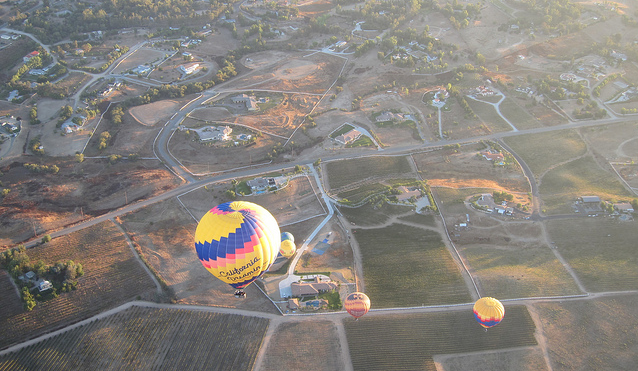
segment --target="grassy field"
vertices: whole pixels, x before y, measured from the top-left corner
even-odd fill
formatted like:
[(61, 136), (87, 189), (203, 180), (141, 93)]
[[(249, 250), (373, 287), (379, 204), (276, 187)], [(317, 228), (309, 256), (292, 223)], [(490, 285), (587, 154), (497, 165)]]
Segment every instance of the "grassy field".
[(79, 370), (124, 369), (167, 370), (252, 370), (268, 324), (268, 319), (226, 314), (168, 309), (155, 309), (134, 307), (51, 338), (0, 358), (0, 370)]
[(411, 212), (412, 208), (407, 206), (384, 204), (380, 209), (374, 209), (369, 203), (360, 207), (356, 208), (341, 207), (339, 210), (349, 221), (355, 225), (366, 226), (372, 226), (384, 223), (392, 216)]
[(22, 312), (0, 318), (0, 348), (66, 325), (73, 322), (86, 318), (135, 298), (139, 295), (152, 295), (155, 287), (151, 279), (134, 256), (123, 235), (110, 220), (71, 234), (54, 239), (47, 244), (26, 250), (32, 263), (42, 259), (47, 265), (60, 261), (65, 262), (70, 260), (83, 265), (84, 275), (78, 279), (78, 286), (77, 290), (62, 294), (57, 298), (40, 303), (30, 312)]
[(633, 295), (599, 298), (591, 300), (583, 300), (533, 304), (535, 309), (542, 324), (543, 331), (547, 339), (547, 347), (552, 369), (556, 371), (579, 370), (634, 370), (638, 362), (638, 312), (636, 308), (638, 304), (638, 296)]
[(458, 268), (442, 241), (439, 233), (400, 224), (393, 224), (387, 227), (376, 229), (355, 229), (353, 233), (359, 244), (363, 260), (363, 269), (367, 294), (376, 308), (448, 304), (469, 302), (471, 299), (464, 281)]
[(599, 167), (594, 159), (587, 156), (554, 168), (546, 173), (539, 188), (546, 212), (550, 214), (573, 213), (571, 205), (577, 197), (584, 195), (599, 195), (602, 200), (625, 199), (631, 195), (622, 185), (615, 174), (606, 171)]
[[(429, 370), (433, 371), (437, 369), (432, 359), (434, 355), (485, 351), (537, 345), (534, 335), (535, 326), (525, 306), (507, 306), (504, 321), (487, 332), (477, 324), (469, 307), (464, 311), (425, 313), (406, 315), (364, 317), (357, 321), (349, 319), (344, 320), (351, 357), (354, 370)], [(488, 369), (505, 369), (500, 366)]]
[(427, 226), (436, 227), (436, 221), (434, 215), (428, 214), (424, 215), (415, 213), (413, 214), (401, 217), (398, 219), (405, 221), (415, 223), (422, 224)]
[(494, 107), (490, 104), (485, 103), (476, 101), (472, 99), (467, 99), (467, 102), (474, 112), (489, 128), (491, 133), (512, 131), (512, 129), (510, 125), (500, 116), (499, 116)]
[(557, 164), (574, 158), (583, 155), (586, 150), (586, 145), (575, 131), (569, 130), (563, 131), (523, 135), (505, 138), (505, 142), (519, 155), (520, 155), (536, 176), (540, 175), (551, 167)]
[(583, 218), (567, 220), (556, 220), (547, 224), (548, 232), (562, 256), (566, 259), (578, 276), (587, 290), (597, 292), (613, 290), (638, 290), (638, 245), (636, 241), (638, 226), (636, 221), (622, 222), (613, 219), (597, 217), (599, 218)]
[(525, 110), (520, 107), (512, 98), (507, 98), (498, 106), (501, 112), (517, 129), (522, 130), (534, 128), (543, 126), (536, 119)]
[(547, 247), (517, 248), (510, 248), (503, 246), (489, 246), (481, 245), (464, 247), (460, 251), (466, 259), (475, 279), (480, 288), (483, 295), (502, 299), (526, 297), (550, 296), (582, 294), (570, 275)]
[(362, 201), (367, 197), (387, 190), (387, 186), (377, 183), (368, 183), (354, 189), (339, 193), (337, 196), (342, 199), (348, 200), (354, 204), (358, 203)]
[(372, 177), (386, 176), (390, 174), (404, 175), (413, 172), (406, 157), (396, 156), (377, 156), (359, 159), (329, 162), (325, 165), (327, 170), (330, 188), (337, 188)]
[(322, 370), (329, 371), (345, 369), (340, 356), (341, 349), (335, 324), (329, 321), (304, 321), (302, 322), (287, 322), (279, 325), (267, 348), (262, 369), (267, 370)]

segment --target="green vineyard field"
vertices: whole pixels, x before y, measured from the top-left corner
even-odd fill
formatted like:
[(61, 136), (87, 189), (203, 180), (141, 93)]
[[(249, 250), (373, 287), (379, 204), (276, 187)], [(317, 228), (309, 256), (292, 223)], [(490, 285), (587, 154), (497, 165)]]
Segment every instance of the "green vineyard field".
[(366, 293), (376, 308), (466, 303), (470, 302), (471, 298), (459, 269), (446, 248), (439, 233), (401, 224), (393, 224), (387, 227), (376, 229), (354, 229), (354, 236), (357, 240), (362, 254)]
[(471, 308), (462, 311), (364, 317), (357, 321), (350, 319), (343, 320), (354, 370), (378, 371), (407, 370), (436, 370), (432, 357), (438, 354), (452, 354), (492, 350), (537, 345), (534, 335), (535, 325), (525, 306), (506, 306), (505, 318), (500, 324), (486, 331), (475, 321)]
[(386, 177), (390, 174), (396, 174), (400, 177), (405, 177), (405, 173), (411, 173), (412, 169), (406, 157), (371, 157), (359, 159), (331, 162), (326, 164), (330, 186), (332, 190), (358, 181), (377, 176), (382, 176)]
[(108, 317), (77, 328), (9, 354), (0, 358), (0, 370), (143, 370), (252, 370), (256, 357), (269, 322), (267, 319), (228, 314), (170, 309), (158, 309), (133, 307)]

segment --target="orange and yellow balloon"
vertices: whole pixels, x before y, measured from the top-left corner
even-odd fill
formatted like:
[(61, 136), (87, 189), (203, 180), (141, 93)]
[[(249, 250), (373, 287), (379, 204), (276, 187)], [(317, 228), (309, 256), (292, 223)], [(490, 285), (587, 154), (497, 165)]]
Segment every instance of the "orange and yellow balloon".
[(195, 247), (200, 261), (209, 272), (222, 281), (237, 289), (241, 289), (247, 286), (261, 276), (274, 262), (280, 250), (281, 239), (279, 227), (274, 217), (264, 208), (254, 203), (238, 201), (221, 204), (215, 207), (206, 213), (199, 222), (195, 234)]
[(347, 312), (356, 319), (357, 319), (364, 315), (369, 311), (370, 307), (370, 300), (366, 294), (359, 292), (354, 292), (347, 296), (344, 302), (344, 306)]
[(500, 301), (494, 298), (488, 297), (483, 297), (476, 302), (473, 308), (473, 312), (476, 319), (483, 328), (490, 328), (500, 323), (504, 317), (505, 311), (504, 307)]

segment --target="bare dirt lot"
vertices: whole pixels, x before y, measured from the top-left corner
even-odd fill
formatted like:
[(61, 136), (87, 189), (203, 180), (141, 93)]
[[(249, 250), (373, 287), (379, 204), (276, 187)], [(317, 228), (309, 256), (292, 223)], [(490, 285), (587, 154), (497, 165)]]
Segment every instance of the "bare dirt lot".
[(527, 180), (518, 166), (496, 166), (490, 161), (478, 156), (479, 152), (487, 148), (479, 144), (460, 147), (457, 153), (450, 149), (415, 155), (413, 156), (422, 175), (431, 186), (442, 186), (456, 188), (492, 188), (515, 192), (525, 193), (530, 191)]
[(244, 60), (245, 66), (254, 70), (250, 73), (235, 80), (235, 84), (241, 89), (249, 89), (274, 90), (320, 94), (324, 93), (336, 79), (344, 63), (343, 59), (325, 54), (308, 52), (302, 53), (293, 53), (277, 51), (268, 51), (255, 54)]
[(158, 123), (166, 121), (173, 113), (177, 111), (182, 104), (183, 103), (175, 100), (164, 100), (144, 105), (132, 107), (129, 111), (130, 115), (139, 123), (146, 126), (153, 126)]
[[(193, 304), (216, 305), (271, 312), (276, 308), (252, 285), (247, 288), (248, 298), (244, 300), (236, 300), (232, 298), (233, 289), (215, 278), (203, 267), (197, 258), (193, 243), (196, 220), (217, 204), (228, 201), (224, 192), (232, 186), (228, 183), (210, 185), (180, 197), (180, 202), (188, 208), (188, 214), (176, 200), (172, 200), (146, 208), (122, 218), (124, 224), (136, 243), (142, 248), (146, 258), (175, 292), (179, 302)], [(244, 198), (244, 200), (260, 204), (272, 212), (280, 225), (286, 224), (324, 213), (306, 178), (298, 178), (292, 182), (290, 186), (276, 193)], [(292, 231), (301, 242), (303, 235), (293, 227), (285, 227), (285, 231)]]
[(621, 124), (604, 126), (582, 130), (583, 137), (590, 146), (607, 159), (611, 161), (625, 161), (638, 160), (638, 126), (634, 123)]
[[(74, 158), (49, 160), (26, 156), (1, 169), (4, 174), (2, 178), (3, 184), (12, 190), (0, 205), (0, 245), (12, 245), (34, 237), (34, 233), (41, 234), (73, 223), (134, 201), (147, 198), (159, 192), (168, 190), (179, 184), (164, 168), (158, 168), (159, 162), (123, 162), (110, 166), (106, 160), (86, 160), (79, 164)], [(56, 174), (33, 174), (22, 165), (30, 162), (49, 166), (56, 165), (61, 170)]]

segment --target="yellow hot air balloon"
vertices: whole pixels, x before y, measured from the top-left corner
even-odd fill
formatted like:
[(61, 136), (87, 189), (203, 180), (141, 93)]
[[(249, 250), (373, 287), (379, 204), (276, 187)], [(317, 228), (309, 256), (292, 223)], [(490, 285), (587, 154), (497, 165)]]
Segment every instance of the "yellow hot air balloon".
[(479, 323), (482, 326), (486, 329), (494, 326), (501, 322), (504, 316), (505, 312), (504, 307), (500, 301), (494, 298), (488, 297), (483, 297), (476, 302), (473, 308), (473, 312), (476, 319)]
[(266, 271), (276, 259), (280, 248), (280, 230), (274, 217), (264, 208), (254, 203), (238, 201), (221, 204), (215, 207), (206, 213), (199, 222), (195, 234), (195, 246), (199, 259), (207, 270), (222, 281), (237, 289), (242, 289), (260, 277), (262, 273)]
[(285, 258), (289, 258), (293, 256), (294, 255), (296, 251), (296, 247), (294, 243), (290, 240), (283, 240), (281, 243), (280, 251), (281, 255), (285, 257)]
[(370, 300), (366, 294), (359, 292), (354, 292), (347, 296), (344, 302), (344, 306), (347, 312), (351, 315), (356, 319), (357, 319), (364, 315), (369, 311), (370, 307)]

